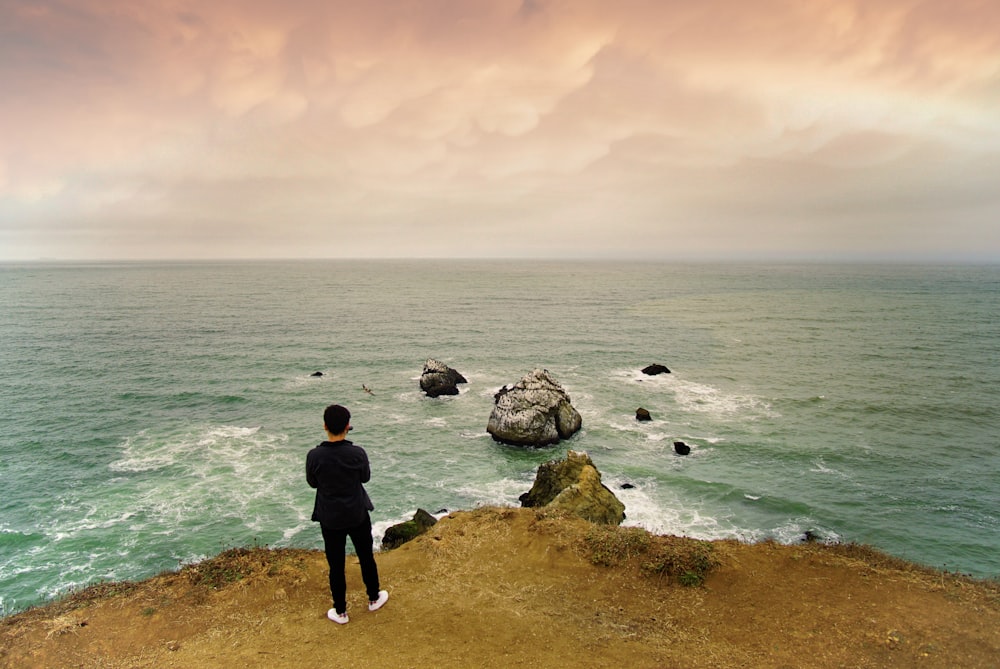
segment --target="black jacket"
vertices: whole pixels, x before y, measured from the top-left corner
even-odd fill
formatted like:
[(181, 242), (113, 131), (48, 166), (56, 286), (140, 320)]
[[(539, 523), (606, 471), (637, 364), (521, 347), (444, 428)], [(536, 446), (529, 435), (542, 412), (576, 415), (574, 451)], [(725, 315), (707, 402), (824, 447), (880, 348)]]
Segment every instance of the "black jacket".
[(306, 460), (306, 476), (308, 484), (316, 490), (314, 508), (311, 519), (334, 529), (345, 529), (355, 527), (370, 521), (368, 512), (374, 508), (363, 486), (371, 477), (370, 467), (366, 451), (348, 440), (334, 442), (325, 441), (309, 451)]

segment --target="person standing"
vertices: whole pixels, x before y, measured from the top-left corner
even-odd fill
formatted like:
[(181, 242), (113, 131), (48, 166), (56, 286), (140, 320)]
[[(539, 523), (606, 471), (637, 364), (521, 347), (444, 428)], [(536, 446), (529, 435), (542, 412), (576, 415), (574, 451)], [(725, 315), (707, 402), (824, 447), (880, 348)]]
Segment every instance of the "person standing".
[(329, 584), (334, 606), (326, 612), (329, 619), (339, 624), (347, 623), (345, 563), (346, 539), (350, 537), (360, 564), (362, 577), (368, 595), (370, 611), (376, 611), (384, 605), (389, 597), (388, 592), (380, 589), (379, 575), (373, 552), (372, 526), (369, 513), (374, 507), (363, 485), (371, 479), (370, 464), (365, 450), (346, 439), (351, 428), (349, 411), (341, 405), (334, 404), (327, 407), (324, 413), (324, 423), (327, 439), (309, 451), (306, 458), (306, 476), (308, 484), (317, 490), (311, 520), (320, 523), (329, 570)]

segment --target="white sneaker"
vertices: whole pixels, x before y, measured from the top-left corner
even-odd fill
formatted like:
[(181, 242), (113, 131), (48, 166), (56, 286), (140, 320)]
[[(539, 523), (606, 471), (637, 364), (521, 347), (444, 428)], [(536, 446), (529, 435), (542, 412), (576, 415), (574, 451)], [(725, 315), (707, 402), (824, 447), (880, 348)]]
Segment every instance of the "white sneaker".
[(349, 622), (349, 618), (346, 611), (341, 614), (337, 612), (334, 608), (330, 608), (327, 613), (327, 617), (331, 620), (339, 624), (345, 624)]
[(375, 611), (382, 607), (389, 599), (389, 593), (385, 590), (379, 591), (377, 600), (371, 601), (369, 603), (369, 611)]

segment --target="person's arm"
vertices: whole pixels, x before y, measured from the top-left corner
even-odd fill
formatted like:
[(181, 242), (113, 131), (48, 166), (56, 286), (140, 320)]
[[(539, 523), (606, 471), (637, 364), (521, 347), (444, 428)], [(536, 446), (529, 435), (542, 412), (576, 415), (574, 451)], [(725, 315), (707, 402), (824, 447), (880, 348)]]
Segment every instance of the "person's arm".
[(371, 477), (371, 473), (370, 464), (366, 453), (363, 460), (363, 465), (361, 469), (361, 483), (366, 483), (370, 481)]
[(309, 486), (314, 489), (318, 487), (318, 481), (314, 473), (314, 469), (312, 459), (312, 451), (307, 455), (306, 464), (306, 479)]

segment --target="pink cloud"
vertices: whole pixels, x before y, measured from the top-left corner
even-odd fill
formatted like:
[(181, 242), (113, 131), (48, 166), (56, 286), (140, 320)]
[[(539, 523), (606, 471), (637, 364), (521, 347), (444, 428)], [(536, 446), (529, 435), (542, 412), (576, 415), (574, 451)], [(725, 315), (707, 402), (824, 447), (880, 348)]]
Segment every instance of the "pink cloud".
[[(799, 208), (831, 199), (874, 213), (872, 202), (908, 203), (893, 183), (938, 190), (942, 202), (969, 192), (958, 172), (950, 176), (933, 164), (944, 154), (957, 160), (949, 165), (994, 165), (1000, 161), (1000, 123), (993, 112), (1000, 97), (1000, 6), (971, 0), (815, 0), (609, 2), (412, 0), (393, 2), (146, 2), (80, 0), (70, 4), (7, 1), (0, 24), (0, 167), (0, 201), (33, 221), (54, 210), (71, 226), (77, 209), (92, 217), (173, 220), (187, 216), (215, 222), (216, 236), (243, 223), (253, 238), (269, 239), (264, 212), (281, 212), (285, 226), (299, 217), (306, 236), (318, 206), (351, 212), (354, 221), (412, 213), (415, 227), (450, 216), (494, 221), (498, 211), (535, 221), (584, 226), (596, 239), (601, 221), (633, 215), (658, 236), (676, 230), (697, 237), (681, 220), (731, 221), (748, 201), (776, 218), (801, 215)], [(907, 161), (926, 161), (923, 178), (917, 180)], [(380, 206), (359, 212), (357, 199)], [(885, 189), (885, 199), (872, 195), (873, 184)]]

